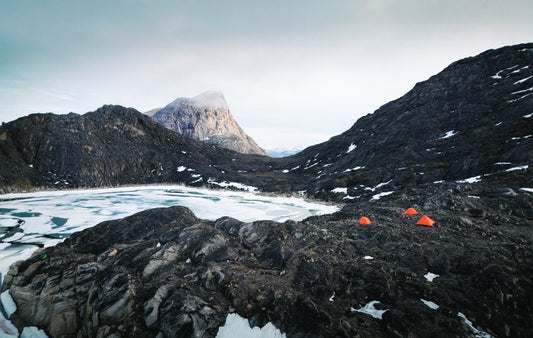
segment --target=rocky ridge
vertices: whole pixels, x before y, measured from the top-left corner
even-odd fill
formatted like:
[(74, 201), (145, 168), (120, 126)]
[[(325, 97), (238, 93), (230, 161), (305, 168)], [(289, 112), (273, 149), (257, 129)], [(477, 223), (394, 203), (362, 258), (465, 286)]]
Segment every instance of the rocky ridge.
[[(455, 62), (438, 74), (423, 82), (419, 83), (410, 91), (400, 98), (384, 105), (374, 113), (361, 118), (348, 130), (324, 143), (310, 147), (295, 156), (294, 161), (284, 169), (306, 177), (311, 184), (307, 188), (307, 194), (321, 198), (347, 201), (357, 197), (441, 180), (456, 181), (478, 176), (483, 180), (489, 175), (519, 168), (528, 172), (530, 178), (533, 162), (533, 43), (486, 51), (480, 55)], [(331, 192), (336, 188), (345, 188), (345, 193)], [(525, 180), (522, 187), (531, 187), (531, 181)]]
[(222, 93), (212, 91), (208, 91), (191, 98), (179, 98), (174, 101), (163, 108), (151, 111), (156, 113), (150, 116), (156, 121), (168, 128), (182, 135), (198, 140), (213, 144), (242, 153), (251, 154), (267, 155), (265, 151), (258, 146), (254, 140), (245, 133), (233, 118)]

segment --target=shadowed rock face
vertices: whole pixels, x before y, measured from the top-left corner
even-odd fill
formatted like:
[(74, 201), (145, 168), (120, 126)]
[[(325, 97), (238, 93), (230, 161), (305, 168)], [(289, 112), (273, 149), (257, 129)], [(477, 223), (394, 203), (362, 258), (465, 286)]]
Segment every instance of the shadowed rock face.
[(246, 176), (254, 176), (257, 171), (268, 171), (264, 174), (266, 186), (281, 188), (274, 180), (286, 186), (286, 179), (279, 173), (272, 173), (270, 158), (253, 155), (244, 155), (233, 151), (190, 139), (165, 128), (134, 109), (108, 105), (95, 111), (82, 115), (72, 113), (66, 115), (44, 114), (33, 114), (0, 126), (0, 192), (5, 192), (38, 188), (75, 188), (170, 182), (200, 186), (209, 185), (208, 181), (237, 181), (248, 185)]
[[(422, 190), (407, 190), (389, 200), (351, 204), (336, 214), (310, 218), (304, 221), (280, 223), (265, 221), (245, 223), (227, 217), (212, 221), (198, 220), (188, 209), (181, 207), (149, 210), (120, 220), (104, 222), (91, 229), (75, 234), (60, 245), (40, 251), (29, 260), (12, 265), (3, 288), (8, 289), (19, 307), (11, 319), (19, 327), (37, 325), (53, 336), (106, 336), (213, 337), (229, 312), (236, 312), (260, 327), (270, 321), (291, 337), (356, 336), (469, 336), (470, 330), (457, 314), (464, 313), (477, 327), (497, 336), (528, 337), (532, 332), (533, 259), (532, 221), (502, 211), (531, 205), (531, 199), (524, 191), (508, 197), (503, 190), (490, 186), (429, 185)], [(436, 222), (433, 227), (415, 226), (419, 216), (403, 216), (404, 206), (414, 206), (419, 212), (429, 214)], [(380, 321), (364, 313), (352, 312), (375, 300), (378, 309), (387, 310)], [(371, 218), (372, 226), (355, 223), (361, 214)], [(431, 310), (421, 299), (436, 303), (440, 308)], [(430, 283), (424, 276), (429, 272), (440, 275)], [(477, 199), (471, 195), (487, 197)]]
[(226, 103), (225, 99), (221, 92), (208, 91), (192, 98), (179, 98), (174, 101), (163, 108), (153, 113), (152, 118), (166, 127), (183, 135), (198, 140), (213, 144), (242, 153), (251, 154), (267, 155), (265, 151), (258, 146), (253, 139), (244, 132), (233, 118)]
[[(291, 168), (299, 167), (291, 172), (307, 176), (312, 183), (307, 192), (315, 197), (336, 199), (365, 194), (365, 189), (374, 187), (383, 182), (390, 182), (375, 192), (383, 191), (441, 180), (460, 180), (475, 176), (497, 173), (513, 167), (529, 165), (529, 173), (533, 168), (533, 82), (533, 44), (525, 44), (487, 51), (477, 56), (455, 62), (438, 74), (418, 84), (404, 96), (384, 105), (374, 113), (361, 118), (348, 130), (324, 143), (313, 146), (296, 155)], [(347, 194), (330, 193), (336, 187), (348, 187)]]
[[(107, 222), (76, 234), (58, 246), (42, 250), (28, 260), (13, 265), (2, 289), (9, 289), (19, 308), (12, 318), (17, 327), (35, 325), (55, 336), (214, 336), (229, 312), (237, 312), (257, 326), (270, 321), (291, 337), (336, 336), (342, 337), (405, 336), (472, 336), (472, 332), (457, 313), (462, 312), (478, 328), (498, 337), (532, 337), (533, 261), (533, 185), (532, 174), (533, 124), (533, 43), (492, 50), (452, 64), (442, 72), (415, 86), (409, 93), (356, 122), (348, 131), (290, 158), (278, 159), (241, 154), (185, 138), (166, 129), (134, 110), (109, 105), (87, 115), (31, 115), (0, 127), (0, 178), (4, 191), (29, 187), (64, 187), (63, 180), (76, 187), (159, 182), (192, 182), (191, 173), (178, 166), (193, 168), (206, 179), (229, 180), (255, 186), (264, 191), (293, 192), (304, 190), (308, 196), (348, 203), (340, 213), (280, 224), (264, 221), (245, 223), (226, 217), (213, 222), (198, 219), (185, 208), (154, 209), (120, 220)], [(437, 221), (433, 227), (414, 226), (419, 217), (402, 215), (409, 206)], [(381, 320), (356, 311), (372, 301), (379, 301), (375, 308), (385, 311)], [(369, 217), (373, 224), (365, 226), (356, 223), (361, 216)], [(423, 277), (429, 272), (440, 275), (431, 283)], [(429, 307), (421, 299), (440, 305), (436, 310)]]

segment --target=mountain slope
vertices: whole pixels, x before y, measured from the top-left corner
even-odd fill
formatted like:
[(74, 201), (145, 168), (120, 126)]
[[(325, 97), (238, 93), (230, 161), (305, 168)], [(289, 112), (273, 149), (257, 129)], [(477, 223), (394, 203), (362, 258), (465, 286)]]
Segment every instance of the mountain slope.
[(152, 118), (166, 127), (188, 137), (213, 144), (247, 154), (253, 154), (266, 155), (266, 152), (257, 145), (254, 140), (243, 131), (233, 118), (222, 93), (212, 91), (208, 91), (192, 98), (179, 98), (174, 101), (163, 108), (153, 113)]
[[(487, 51), (477, 56), (455, 62), (438, 74), (423, 82), (419, 83), (403, 97), (384, 105), (374, 113), (361, 118), (348, 130), (324, 143), (309, 148), (293, 157), (291, 168), (299, 167), (292, 171), (305, 176), (313, 183), (308, 187), (308, 194), (330, 198), (346, 197), (350, 198), (396, 187), (400, 188), (425, 183), (444, 180), (460, 180), (481, 175), (480, 179), (491, 179), (486, 176), (519, 167), (530, 178), (533, 161), (533, 43)], [(330, 193), (334, 188), (347, 188), (346, 193)], [(531, 184), (526, 178), (524, 184)]]
[[(42, 188), (74, 188), (169, 182), (211, 186), (211, 182), (231, 181), (236, 180), (247, 185), (256, 171), (267, 171), (270, 159), (266, 157), (242, 154), (185, 137), (167, 129), (155, 122), (147, 116), (133, 109), (119, 106), (104, 106), (96, 111), (81, 115), (72, 113), (67, 115), (43, 114), (35, 114), (15, 120), (0, 127), (0, 190), (5, 192), (23, 189)], [(280, 174), (272, 174), (265, 173), (265, 177), (272, 182), (285, 181)]]

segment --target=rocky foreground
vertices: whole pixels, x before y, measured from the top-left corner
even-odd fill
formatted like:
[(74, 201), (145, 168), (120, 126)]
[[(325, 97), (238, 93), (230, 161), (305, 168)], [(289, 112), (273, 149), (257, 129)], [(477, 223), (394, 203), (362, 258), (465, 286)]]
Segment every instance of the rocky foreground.
[[(41, 250), (28, 260), (13, 264), (2, 289), (9, 289), (19, 308), (10, 318), (18, 328), (31, 325), (38, 326), (54, 337), (94, 336), (103, 337), (214, 337), (229, 313), (235, 312), (250, 320), (251, 324), (261, 326), (270, 321), (290, 337), (451, 337), (470, 337), (475, 333), (460, 315), (469, 319), (475, 328), (497, 337), (531, 337), (533, 333), (533, 221), (523, 216), (532, 210), (532, 192), (502, 188), (481, 182), (474, 184), (443, 183), (426, 185), (423, 189), (397, 191), (378, 200), (349, 204), (336, 214), (282, 223), (267, 221), (245, 223), (227, 217), (212, 221), (200, 220), (184, 207), (148, 210), (124, 219), (101, 223), (93, 228), (74, 235), (58, 246)], [(380, 319), (357, 311), (372, 301), (376, 310), (386, 310)], [(437, 222), (431, 227), (414, 225), (423, 212)], [(402, 215), (406, 207), (415, 207), (421, 214), (417, 216)], [(356, 221), (363, 215), (371, 219), (372, 225), (359, 225)], [(440, 276), (430, 281), (425, 277), (429, 272)]]

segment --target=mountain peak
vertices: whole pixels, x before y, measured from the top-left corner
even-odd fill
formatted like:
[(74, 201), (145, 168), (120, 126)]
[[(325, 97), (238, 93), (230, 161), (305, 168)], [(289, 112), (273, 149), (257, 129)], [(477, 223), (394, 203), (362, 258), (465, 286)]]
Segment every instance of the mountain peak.
[(169, 104), (167, 107), (190, 106), (200, 108), (223, 109), (228, 109), (226, 101), (222, 92), (211, 90), (202, 93), (191, 98), (186, 98), (182, 97), (178, 98)]
[(265, 151), (258, 146), (253, 139), (244, 132), (237, 123), (232, 116), (223, 94), (217, 91), (207, 91), (191, 98), (179, 98), (158, 111), (151, 116), (154, 120), (168, 128), (181, 134), (188, 137), (214, 144), (243, 153), (254, 154), (267, 155)]

